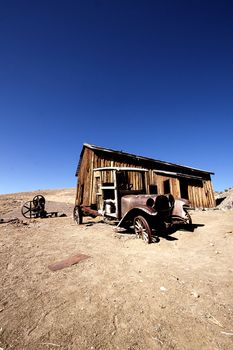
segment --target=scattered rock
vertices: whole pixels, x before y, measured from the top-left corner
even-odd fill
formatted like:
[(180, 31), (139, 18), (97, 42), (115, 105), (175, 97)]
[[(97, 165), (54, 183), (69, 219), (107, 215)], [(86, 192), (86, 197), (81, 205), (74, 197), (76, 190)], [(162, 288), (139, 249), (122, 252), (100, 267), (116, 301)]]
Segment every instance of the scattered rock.
[(192, 295), (196, 298), (199, 298), (200, 296), (200, 294), (195, 291), (192, 291), (191, 294)]
[(220, 333), (228, 336), (233, 336), (233, 333), (231, 332), (225, 332), (223, 331)]

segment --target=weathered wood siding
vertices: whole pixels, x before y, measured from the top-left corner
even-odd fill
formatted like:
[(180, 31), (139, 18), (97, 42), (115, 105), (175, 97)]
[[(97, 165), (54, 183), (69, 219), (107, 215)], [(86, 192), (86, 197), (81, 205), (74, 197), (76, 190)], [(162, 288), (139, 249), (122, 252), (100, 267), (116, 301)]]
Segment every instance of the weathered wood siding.
[(210, 208), (215, 206), (215, 202), (213, 190), (211, 181), (209, 180), (204, 180), (203, 183), (203, 187), (194, 185), (192, 183), (188, 185), (188, 191), (189, 199), (193, 206), (196, 207), (210, 207)]
[[(144, 168), (148, 169), (146, 176), (146, 189), (147, 193), (150, 193), (150, 185), (156, 185), (158, 194), (164, 194), (164, 181), (169, 180), (170, 191), (176, 199), (181, 197), (180, 181), (177, 177), (164, 174), (162, 175), (155, 172), (159, 167), (166, 171), (166, 165), (162, 166), (160, 163), (155, 170), (155, 165), (149, 162), (131, 158), (121, 157), (117, 154), (116, 156), (105, 152), (98, 151), (85, 147), (83, 152), (78, 174), (76, 202), (78, 205), (82, 204), (88, 206), (92, 204), (96, 204), (96, 182), (94, 178), (99, 174), (94, 174), (93, 169), (101, 167), (127, 167)], [(210, 177), (208, 174), (204, 174), (203, 181), (196, 182), (191, 179), (186, 179), (188, 186), (187, 190), (189, 199), (193, 207), (215, 207), (215, 202), (214, 195)], [(139, 178), (133, 171), (130, 175), (130, 181), (134, 186), (135, 188), (140, 187)], [(101, 181), (108, 182), (113, 182), (110, 172), (101, 175), (106, 177)], [(176, 171), (174, 164), (174, 169), (171, 171)], [(200, 176), (201, 173), (197, 175)]]
[(77, 193), (76, 198), (76, 202), (79, 204), (90, 205), (91, 203), (91, 192), (93, 177), (93, 158), (94, 154), (93, 150), (86, 148), (84, 150), (78, 176)]

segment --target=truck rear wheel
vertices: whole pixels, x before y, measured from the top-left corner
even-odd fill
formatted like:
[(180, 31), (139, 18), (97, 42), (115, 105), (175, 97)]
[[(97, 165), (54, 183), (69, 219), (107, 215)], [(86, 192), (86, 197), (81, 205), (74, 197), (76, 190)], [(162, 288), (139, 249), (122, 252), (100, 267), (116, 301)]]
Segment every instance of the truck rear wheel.
[(192, 224), (192, 219), (187, 209), (184, 209), (186, 218), (187, 224), (191, 224), (190, 225)]
[(73, 214), (74, 220), (77, 224), (82, 224), (83, 222), (83, 214), (81, 209), (80, 206), (75, 206)]
[(152, 232), (150, 227), (146, 219), (142, 216), (138, 216), (134, 218), (134, 229), (135, 233), (138, 238), (142, 238), (147, 244), (151, 243)]

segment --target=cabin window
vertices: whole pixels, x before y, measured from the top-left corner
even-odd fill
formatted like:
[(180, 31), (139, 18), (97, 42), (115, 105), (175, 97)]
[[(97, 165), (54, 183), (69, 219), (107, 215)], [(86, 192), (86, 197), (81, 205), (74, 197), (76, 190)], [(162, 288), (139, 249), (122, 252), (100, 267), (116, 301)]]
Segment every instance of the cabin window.
[(168, 179), (169, 180), (165, 180), (164, 183), (164, 194), (169, 194), (170, 192), (170, 180)]
[(189, 183), (191, 186), (203, 188), (203, 181), (198, 179), (194, 179), (196, 180), (191, 180)]
[(149, 188), (150, 194), (158, 194), (158, 186), (156, 185), (150, 185)]

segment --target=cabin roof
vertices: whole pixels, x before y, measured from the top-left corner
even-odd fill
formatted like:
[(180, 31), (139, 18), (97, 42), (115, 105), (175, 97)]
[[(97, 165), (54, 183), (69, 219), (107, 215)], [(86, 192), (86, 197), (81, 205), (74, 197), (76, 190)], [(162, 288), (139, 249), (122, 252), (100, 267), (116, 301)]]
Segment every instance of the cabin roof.
[(119, 151), (94, 145), (86, 143), (84, 143), (83, 146), (80, 156), (80, 158), (77, 169), (76, 174), (76, 176), (78, 176), (78, 172), (81, 164), (81, 162), (85, 148), (88, 148), (93, 150), (100, 151), (106, 153), (108, 153), (114, 156), (114, 154), (122, 156), (129, 159), (135, 159), (149, 162), (157, 164), (161, 164), (166, 165), (169, 167), (174, 167), (174, 166), (184, 170), (186, 169), (190, 171), (196, 171), (200, 172), (204, 174), (210, 174), (214, 175), (214, 173), (209, 171), (199, 169), (187, 166), (177, 164), (160, 160), (155, 159), (142, 156), (128, 153), (127, 152)]

